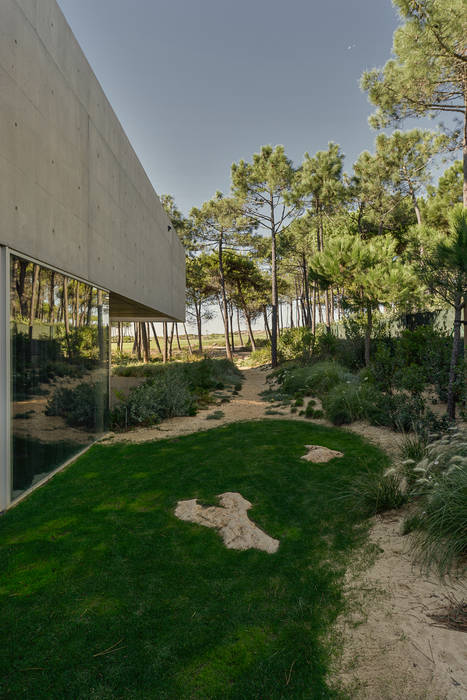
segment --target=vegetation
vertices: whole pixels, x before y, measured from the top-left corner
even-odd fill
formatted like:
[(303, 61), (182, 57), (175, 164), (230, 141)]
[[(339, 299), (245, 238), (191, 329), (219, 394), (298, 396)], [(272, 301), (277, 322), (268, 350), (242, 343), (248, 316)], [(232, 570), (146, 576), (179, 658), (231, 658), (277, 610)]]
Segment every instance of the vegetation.
[[(328, 636), (328, 629), (347, 605), (343, 590), (344, 571), (356, 547), (364, 543), (367, 526), (358, 515), (349, 515), (334, 497), (342, 483), (355, 479), (364, 465), (375, 476), (388, 464), (384, 454), (355, 435), (309, 424), (278, 420), (236, 424), (176, 439), (133, 445), (97, 446), (0, 520), (0, 556), (3, 562), (0, 611), (4, 647), (0, 659), (0, 696), (5, 697), (64, 698), (153, 697), (155, 687), (160, 698), (280, 698), (286, 693), (297, 698), (309, 698), (309, 689), (322, 698), (342, 698), (328, 673), (339, 641)], [(281, 540), (277, 554), (226, 549), (216, 531), (175, 519), (174, 508), (179, 499), (194, 498), (215, 505), (217, 494), (237, 490), (254, 505), (249, 516), (270, 535)], [(300, 458), (309, 441), (343, 451), (338, 471), (332, 462), (317, 466), (304, 463)]]
[(68, 425), (75, 427), (97, 431), (99, 426), (107, 424), (107, 420), (102, 414), (106, 412), (107, 392), (101, 383), (82, 382), (73, 388), (61, 387), (57, 388), (48, 400), (45, 413), (49, 416), (62, 416)]
[(131, 389), (127, 397), (120, 395), (120, 400), (112, 414), (113, 428), (124, 429), (134, 426), (147, 426), (156, 424), (165, 419), (176, 416), (193, 415), (196, 411), (198, 405), (209, 403), (211, 391), (231, 386), (234, 391), (238, 391), (241, 374), (234, 364), (226, 359), (205, 359), (200, 361), (183, 363), (130, 365), (115, 368), (115, 374), (128, 377), (148, 377), (144, 383)]

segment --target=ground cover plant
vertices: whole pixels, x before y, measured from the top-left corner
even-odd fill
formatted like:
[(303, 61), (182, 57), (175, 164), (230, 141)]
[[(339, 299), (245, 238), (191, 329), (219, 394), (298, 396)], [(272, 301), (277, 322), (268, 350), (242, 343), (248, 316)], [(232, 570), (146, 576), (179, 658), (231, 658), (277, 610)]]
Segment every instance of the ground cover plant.
[[(345, 698), (326, 675), (339, 642), (329, 634), (331, 625), (345, 608), (343, 576), (353, 550), (364, 541), (368, 525), (357, 515), (347, 513), (335, 497), (340, 486), (353, 480), (364, 469), (376, 475), (387, 467), (387, 458), (356, 435), (307, 423), (284, 421), (266, 421), (236, 424), (177, 439), (134, 445), (97, 446), (0, 520), (1, 602), (2, 653), (0, 657), (0, 696), (46, 698), (212, 698)], [(255, 550), (239, 551), (226, 549), (216, 531), (176, 519), (173, 511), (179, 499), (199, 498), (203, 504), (216, 504), (216, 495), (228, 491), (237, 492), (254, 504), (249, 517), (270, 536), (281, 540), (278, 552), (272, 555)], [(304, 444), (320, 444), (345, 453), (337, 462), (315, 465), (303, 462)]]

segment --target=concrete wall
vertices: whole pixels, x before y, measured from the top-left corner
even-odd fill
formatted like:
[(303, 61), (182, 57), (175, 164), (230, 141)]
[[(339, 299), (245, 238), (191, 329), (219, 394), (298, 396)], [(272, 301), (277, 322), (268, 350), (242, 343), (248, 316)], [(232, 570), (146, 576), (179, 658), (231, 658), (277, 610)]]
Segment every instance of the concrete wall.
[(0, 242), (36, 259), (109, 290), (111, 294), (111, 314), (116, 317), (172, 317), (182, 321), (185, 307), (185, 274), (184, 251), (139, 161), (74, 36), (55, 0), (0, 0), (0, 209), (1, 213)]

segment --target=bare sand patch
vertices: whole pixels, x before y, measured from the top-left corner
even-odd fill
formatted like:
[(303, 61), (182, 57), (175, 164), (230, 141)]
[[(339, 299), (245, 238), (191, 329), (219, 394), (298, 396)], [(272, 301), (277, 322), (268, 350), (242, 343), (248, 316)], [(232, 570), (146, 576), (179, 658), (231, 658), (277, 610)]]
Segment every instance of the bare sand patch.
[(227, 492), (217, 496), (221, 507), (211, 506), (202, 506), (195, 499), (179, 501), (175, 510), (175, 514), (179, 519), (195, 523), (218, 530), (227, 548), (239, 550), (246, 550), (252, 548), (258, 549), (271, 554), (276, 552), (279, 546), (279, 541), (269, 536), (248, 518), (247, 512), (253, 505), (238, 493), (232, 492)]
[(413, 566), (408, 550), (407, 538), (399, 534), (405, 512), (398, 511), (375, 518), (371, 533), (371, 540), (378, 553), (373, 564), (362, 573), (348, 574), (347, 593), (354, 602), (354, 614), (341, 622), (345, 639), (342, 680), (354, 686), (353, 697), (368, 700), (465, 700), (467, 696), (467, 636), (465, 632), (438, 627), (430, 616), (438, 611), (452, 594), (459, 599), (467, 595), (465, 579), (442, 583), (435, 577), (425, 575)]
[(304, 445), (308, 452), (300, 458), (309, 462), (318, 463), (324, 463), (329, 461), (335, 458), (343, 457), (344, 456), (342, 452), (336, 451), (322, 446), (316, 445)]

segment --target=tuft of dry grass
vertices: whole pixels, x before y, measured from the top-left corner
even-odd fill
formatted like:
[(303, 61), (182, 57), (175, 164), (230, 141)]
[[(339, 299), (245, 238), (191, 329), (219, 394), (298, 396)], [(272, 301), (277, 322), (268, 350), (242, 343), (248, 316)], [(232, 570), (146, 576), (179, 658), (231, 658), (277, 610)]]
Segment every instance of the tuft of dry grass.
[(430, 618), (435, 622), (434, 626), (465, 632), (467, 632), (467, 600), (463, 599), (459, 600), (452, 594), (446, 597), (446, 603), (438, 613), (430, 614)]

